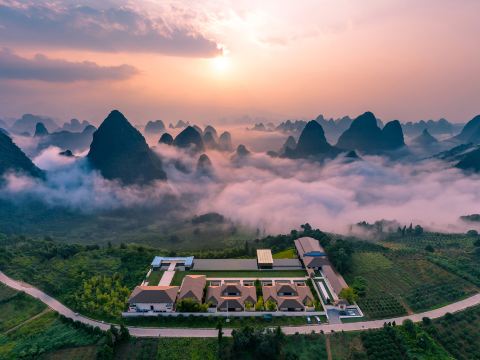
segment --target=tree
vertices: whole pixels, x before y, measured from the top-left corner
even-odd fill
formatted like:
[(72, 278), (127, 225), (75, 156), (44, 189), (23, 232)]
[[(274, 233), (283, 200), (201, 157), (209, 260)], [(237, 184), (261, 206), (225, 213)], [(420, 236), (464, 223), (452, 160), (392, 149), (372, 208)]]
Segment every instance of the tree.
[(347, 288), (343, 288), (340, 292), (339, 297), (346, 300), (351, 304), (355, 303), (358, 297), (353, 288), (349, 287), (345, 287)]
[(202, 304), (197, 301), (197, 300), (190, 298), (187, 298), (177, 301), (176, 306), (176, 310), (179, 312), (206, 312), (208, 309), (208, 304)]
[(424, 317), (423, 316), (422, 321), (423, 324), (428, 326), (429, 325), (433, 322), (432, 321), (429, 317)]
[(478, 236), (478, 231), (473, 229), (472, 230), (468, 230), (466, 234), (469, 236), (475, 237)]
[(409, 234), (412, 234), (413, 232), (413, 225), (411, 222), (407, 230), (408, 235)]
[(423, 229), (420, 225), (416, 225), (414, 229), (414, 234), (415, 236), (419, 236), (423, 234), (424, 230)]
[(412, 320), (408, 319), (405, 319), (402, 324), (407, 332), (408, 333), (413, 336), (414, 335), (416, 334), (416, 329), (415, 325)]
[(112, 347), (107, 344), (105, 344), (101, 347), (100, 347), (97, 353), (97, 359), (100, 360), (108, 360), (113, 359), (114, 354), (113, 349)]
[(432, 245), (431, 246), (430, 244), (426, 246), (425, 249), (427, 251), (433, 253), (435, 250)]
[(264, 309), (264, 304), (263, 297), (261, 296), (259, 296), (257, 300), (257, 302), (255, 306), (255, 310), (258, 311), (263, 311)]
[(249, 301), (245, 301), (245, 308), (247, 311), (251, 311), (253, 309), (254, 305), (253, 303)]
[(265, 304), (265, 307), (267, 311), (275, 311), (276, 309), (276, 303), (273, 301), (269, 299)]
[(218, 335), (217, 340), (218, 338), (218, 343), (220, 344), (222, 343), (223, 335), (223, 325), (221, 321), (219, 321), (216, 328), (218, 329)]
[(308, 232), (312, 231), (312, 228), (310, 224), (308, 223), (304, 223), (306, 224), (301, 225), (301, 228), (305, 231), (303, 232)]
[(131, 337), (131, 336), (127, 327), (123, 324), (120, 325), (120, 329), (119, 340), (122, 342), (128, 342), (128, 341)]
[(355, 292), (359, 297), (363, 297), (366, 295), (367, 283), (366, 279), (364, 277), (360, 276), (356, 276), (353, 281), (352, 286)]
[(250, 254), (250, 250), (248, 241), (245, 241), (244, 250), (245, 254), (248, 255)]

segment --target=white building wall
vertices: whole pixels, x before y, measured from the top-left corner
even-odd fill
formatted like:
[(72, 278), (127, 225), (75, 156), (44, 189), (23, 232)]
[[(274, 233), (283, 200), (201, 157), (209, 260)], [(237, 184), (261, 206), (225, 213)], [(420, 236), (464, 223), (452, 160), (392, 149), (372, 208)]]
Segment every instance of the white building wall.
[(172, 312), (173, 310), (173, 303), (139, 303), (135, 304), (136, 305), (137, 311), (151, 311), (153, 305), (153, 311), (158, 312)]

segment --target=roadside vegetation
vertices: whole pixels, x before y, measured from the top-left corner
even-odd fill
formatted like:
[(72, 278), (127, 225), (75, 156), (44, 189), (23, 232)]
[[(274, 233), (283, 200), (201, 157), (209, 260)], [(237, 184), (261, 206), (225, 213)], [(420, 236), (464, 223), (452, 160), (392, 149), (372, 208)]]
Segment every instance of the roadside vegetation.
[[(102, 360), (123, 359), (135, 360), (140, 359), (217, 360), (254, 360), (258, 359), (283, 360), (325, 359), (330, 355), (333, 360), (362, 359), (446, 359), (479, 360), (478, 345), (480, 338), (480, 306), (454, 314), (448, 314), (442, 318), (434, 320), (424, 318), (422, 322), (415, 324), (407, 320), (403, 324), (387, 323), (382, 329), (359, 332), (337, 333), (313, 333), (306, 335), (285, 336), (274, 324), (253, 327), (247, 322), (238, 325), (231, 338), (223, 337), (223, 328), (231, 324), (215, 323), (219, 337), (206, 339), (198, 338), (153, 338), (137, 339), (130, 337), (125, 327), (113, 328), (106, 332), (65, 318), (51, 311), (42, 312), (22, 321), (9, 330), (0, 332), (0, 359), (98, 359)], [(17, 296), (18, 292), (5, 287), (0, 287), (0, 294), (4, 300)], [(34, 306), (40, 309), (42, 304), (27, 295), (22, 295)], [(12, 318), (19, 318), (23, 313), (23, 309), (12, 309)], [(0, 320), (5, 314), (0, 311)]]

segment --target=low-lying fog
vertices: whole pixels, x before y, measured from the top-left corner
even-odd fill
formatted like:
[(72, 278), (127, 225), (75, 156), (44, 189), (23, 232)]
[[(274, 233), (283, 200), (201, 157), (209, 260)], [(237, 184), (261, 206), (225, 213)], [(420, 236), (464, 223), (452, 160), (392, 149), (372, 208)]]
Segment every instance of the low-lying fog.
[[(272, 158), (259, 151), (277, 150), (286, 139), (286, 135), (277, 133), (256, 133), (238, 129), (233, 134), (234, 144), (245, 143), (252, 151), (251, 155), (239, 158), (234, 155), (212, 151), (207, 152), (215, 170), (212, 177), (200, 176), (195, 170), (199, 154), (193, 155), (171, 146), (155, 144), (158, 138), (148, 137), (149, 142), (161, 157), (168, 177), (168, 183), (158, 182), (146, 187), (123, 187), (90, 171), (83, 157), (69, 158), (59, 155), (60, 149), (51, 147), (34, 157), (35, 165), (49, 172), (45, 182), (13, 174), (7, 175), (5, 184), (0, 190), (0, 197), (20, 201), (32, 197), (40, 199), (53, 206), (63, 206), (85, 212), (140, 205), (145, 206), (161, 204), (166, 195), (175, 195), (191, 212), (184, 216), (212, 212), (218, 212), (240, 223), (272, 233), (286, 232), (306, 222), (327, 231), (346, 233), (351, 225), (364, 220), (370, 222), (382, 219), (396, 220), (403, 224), (420, 224), (429, 230), (450, 231), (463, 231), (475, 227), (459, 222), (459, 216), (479, 212), (480, 194), (480, 175), (467, 176), (447, 163), (436, 160), (426, 160), (411, 163), (390, 161), (380, 157), (363, 157), (363, 160), (348, 162), (344, 159), (331, 161), (323, 165), (307, 161)], [(28, 142), (15, 139), (20, 147), (28, 147)]]

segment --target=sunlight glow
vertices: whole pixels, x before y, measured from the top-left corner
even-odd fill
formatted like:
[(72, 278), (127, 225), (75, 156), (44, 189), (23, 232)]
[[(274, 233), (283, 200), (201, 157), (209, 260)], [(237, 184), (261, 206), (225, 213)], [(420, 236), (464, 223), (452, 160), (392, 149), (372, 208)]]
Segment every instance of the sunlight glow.
[(226, 73), (231, 67), (231, 62), (229, 57), (225, 56), (220, 56), (212, 59), (212, 65), (215, 72), (221, 74)]

